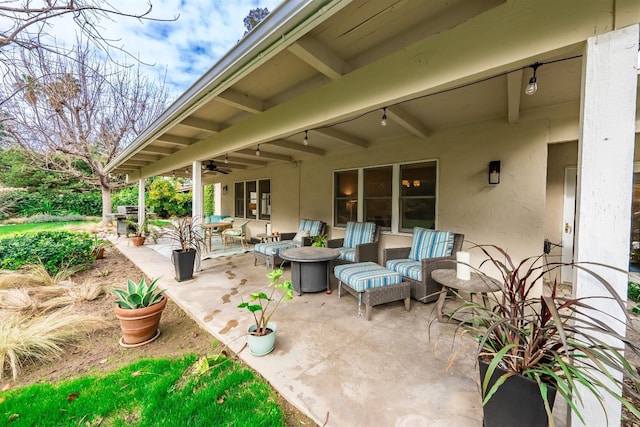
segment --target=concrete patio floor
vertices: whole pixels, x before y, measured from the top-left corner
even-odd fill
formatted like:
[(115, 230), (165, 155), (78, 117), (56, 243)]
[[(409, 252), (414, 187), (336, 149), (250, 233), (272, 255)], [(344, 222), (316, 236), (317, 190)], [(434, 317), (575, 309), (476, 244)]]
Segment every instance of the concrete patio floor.
[[(263, 265), (254, 266), (253, 253), (204, 260), (191, 281), (177, 282), (174, 278), (173, 266), (168, 258), (149, 248), (129, 245), (127, 239), (121, 237), (115, 242), (118, 249), (151, 278), (159, 277), (169, 296), (205, 329), (239, 355), (241, 359), (265, 378), (289, 401), (322, 426), (464, 427), (478, 427), (482, 425), (482, 410), (476, 368), (474, 363), (475, 343), (467, 341), (464, 349), (458, 338), (452, 347), (452, 334), (456, 325), (431, 322), (435, 315), (434, 305), (412, 301), (411, 310), (406, 312), (402, 301), (373, 307), (371, 322), (357, 316), (357, 300), (347, 293), (339, 299), (335, 288), (332, 294), (319, 293), (296, 295), (293, 300), (283, 302), (273, 319), (278, 325), (276, 348), (271, 354), (261, 357), (253, 356), (245, 345), (247, 328), (253, 322), (250, 314), (235, 307), (250, 293), (267, 287), (268, 279), (264, 276), (270, 271)], [(566, 405), (556, 402), (554, 413), (556, 426), (565, 426)], [(459, 352), (454, 364), (448, 368), (451, 356)], [(287, 266), (284, 278), (290, 278), (290, 270)]]

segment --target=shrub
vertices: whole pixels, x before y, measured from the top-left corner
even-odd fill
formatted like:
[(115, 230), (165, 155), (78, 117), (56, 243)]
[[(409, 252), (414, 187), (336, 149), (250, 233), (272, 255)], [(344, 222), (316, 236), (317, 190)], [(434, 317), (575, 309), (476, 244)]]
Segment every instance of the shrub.
[(11, 237), (0, 239), (0, 268), (14, 270), (22, 267), (26, 264), (42, 263), (48, 272), (54, 274), (65, 267), (89, 265), (92, 261), (92, 239), (88, 233), (74, 233), (66, 231), (42, 231), (44, 232), (18, 234)]
[(19, 199), (15, 203), (14, 210), (17, 215), (26, 216), (43, 215), (64, 216), (62, 215), (72, 214), (88, 216), (100, 216), (102, 211), (102, 201), (100, 191), (72, 192), (55, 192), (39, 193), (20, 191), (15, 193), (14, 197), (19, 196)]

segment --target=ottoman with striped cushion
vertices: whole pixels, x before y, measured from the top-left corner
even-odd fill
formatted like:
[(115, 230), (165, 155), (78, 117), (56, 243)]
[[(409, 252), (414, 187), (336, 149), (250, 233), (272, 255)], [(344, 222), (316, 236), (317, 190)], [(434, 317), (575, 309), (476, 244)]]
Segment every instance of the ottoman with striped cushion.
[(364, 302), (366, 309), (366, 319), (371, 320), (371, 310), (372, 306), (400, 300), (404, 300), (406, 311), (410, 310), (410, 284), (403, 281), (401, 274), (372, 262), (363, 262), (361, 263), (345, 264), (339, 265), (334, 268), (334, 274), (338, 281), (338, 297), (341, 297), (341, 292), (344, 284), (344, 289), (358, 298), (358, 315), (362, 315), (361, 306)]

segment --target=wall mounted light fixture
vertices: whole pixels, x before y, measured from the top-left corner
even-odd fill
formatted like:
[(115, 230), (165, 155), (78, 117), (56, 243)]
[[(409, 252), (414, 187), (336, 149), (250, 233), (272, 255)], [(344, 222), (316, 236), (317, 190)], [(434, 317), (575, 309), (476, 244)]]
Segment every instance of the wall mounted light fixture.
[(228, 186), (226, 185), (222, 187), (222, 193), (223, 195), (227, 195), (228, 191)]
[(488, 183), (492, 185), (499, 184), (500, 182), (500, 176), (501, 162), (498, 160), (494, 161), (490, 161), (489, 165), (488, 182)]

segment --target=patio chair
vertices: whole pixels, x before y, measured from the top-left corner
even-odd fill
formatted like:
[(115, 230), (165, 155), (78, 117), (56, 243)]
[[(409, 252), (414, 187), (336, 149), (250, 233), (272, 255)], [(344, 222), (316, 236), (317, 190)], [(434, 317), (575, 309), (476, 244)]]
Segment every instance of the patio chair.
[(373, 222), (347, 222), (344, 238), (332, 239), (327, 241), (327, 247), (338, 249), (340, 253), (338, 258), (330, 262), (330, 271), (333, 271), (335, 266), (343, 264), (352, 263), (371, 262), (378, 263), (378, 252), (380, 228)]
[(318, 220), (301, 219), (297, 232), (290, 232), (280, 233), (280, 240), (275, 242), (261, 243), (254, 246), (254, 266), (257, 265), (258, 260), (264, 261), (267, 268), (280, 265), (286, 261), (279, 257), (279, 253), (290, 248), (304, 246), (309, 246), (311, 243), (311, 238), (325, 233), (326, 224), (322, 221)]
[(243, 249), (246, 249), (246, 226), (249, 221), (245, 221), (245, 222), (237, 226), (231, 227), (226, 229), (222, 231), (223, 247), (227, 247), (229, 240), (239, 240)]
[(437, 269), (456, 269), (456, 254), (462, 247), (464, 235), (448, 231), (439, 231), (416, 227), (413, 232), (412, 247), (390, 248), (384, 250), (384, 264), (386, 268), (402, 273), (404, 280), (411, 284), (411, 297), (423, 303), (431, 302), (438, 299), (442, 286), (432, 279), (431, 272)]

